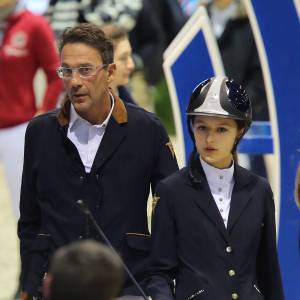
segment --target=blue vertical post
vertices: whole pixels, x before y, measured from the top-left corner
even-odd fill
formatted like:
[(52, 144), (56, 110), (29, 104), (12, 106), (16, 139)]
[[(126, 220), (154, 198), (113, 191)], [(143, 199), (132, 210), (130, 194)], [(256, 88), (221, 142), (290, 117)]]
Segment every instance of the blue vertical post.
[(277, 118), (277, 122), (280, 154), (280, 203), (279, 234), (278, 245), (283, 281), (285, 289), (286, 299), (291, 300), (300, 300), (300, 254), (299, 250), (300, 218), (300, 213), (295, 203), (294, 196), (294, 187), (297, 168), (300, 161), (300, 127), (299, 118), (300, 108), (299, 104), (300, 90), (300, 27), (299, 16), (297, 13), (296, 1), (290, 0), (281, 1), (279, 0), (251, 0), (252, 4), (261, 34), (267, 56), (274, 94)]

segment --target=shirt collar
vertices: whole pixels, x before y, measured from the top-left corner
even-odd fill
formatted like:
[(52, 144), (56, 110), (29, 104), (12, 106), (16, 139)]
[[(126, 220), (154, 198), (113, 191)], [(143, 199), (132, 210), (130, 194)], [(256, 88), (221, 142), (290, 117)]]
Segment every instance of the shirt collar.
[(94, 126), (98, 128), (104, 127), (104, 129), (107, 125), (112, 114), (114, 107), (115, 101), (113, 96), (110, 92), (111, 104), (111, 108), (108, 115), (104, 121), (100, 124), (93, 125), (89, 122), (81, 117), (76, 111), (73, 105), (74, 104), (71, 104), (70, 113), (70, 119), (69, 126), (70, 130), (74, 130), (74, 127), (77, 122), (78, 124), (78, 121), (86, 124), (90, 126)]
[(206, 176), (207, 180), (209, 183), (214, 182), (221, 180), (223, 181), (221, 182), (227, 183), (229, 184), (233, 182), (234, 167), (234, 163), (232, 163), (231, 167), (224, 169), (219, 169), (210, 165), (207, 163), (199, 156), (200, 157), (200, 161)]

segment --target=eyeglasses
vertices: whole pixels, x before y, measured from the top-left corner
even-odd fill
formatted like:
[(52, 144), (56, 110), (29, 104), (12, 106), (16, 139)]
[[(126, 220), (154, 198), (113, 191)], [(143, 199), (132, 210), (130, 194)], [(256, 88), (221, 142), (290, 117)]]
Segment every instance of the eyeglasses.
[(73, 72), (78, 72), (79, 76), (82, 78), (88, 78), (94, 75), (99, 71), (107, 67), (108, 66), (106, 63), (105, 65), (97, 66), (90, 66), (72, 67), (74, 68), (68, 67), (62, 67), (62, 66), (57, 69), (57, 73), (60, 78), (63, 79), (71, 79), (73, 76)]

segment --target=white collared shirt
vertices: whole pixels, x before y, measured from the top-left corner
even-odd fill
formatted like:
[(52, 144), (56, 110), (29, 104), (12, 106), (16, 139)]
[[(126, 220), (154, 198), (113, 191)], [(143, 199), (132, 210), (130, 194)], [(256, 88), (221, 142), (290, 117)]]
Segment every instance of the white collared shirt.
[(226, 229), (227, 227), (228, 219), (230, 208), (232, 193), (233, 188), (234, 184), (234, 176), (233, 178), (234, 170), (234, 163), (230, 168), (224, 169), (219, 169), (212, 166), (208, 164), (200, 157), (201, 164), (205, 173), (210, 189), (216, 204), (223, 219)]
[(100, 145), (113, 110), (114, 106), (114, 99), (112, 95), (110, 95), (112, 105), (109, 113), (107, 117), (102, 124), (93, 125), (78, 115), (73, 105), (71, 105), (70, 116), (70, 121), (68, 129), (67, 136), (72, 142), (76, 147), (78, 151), (86, 172), (88, 173), (90, 172), (98, 149)]

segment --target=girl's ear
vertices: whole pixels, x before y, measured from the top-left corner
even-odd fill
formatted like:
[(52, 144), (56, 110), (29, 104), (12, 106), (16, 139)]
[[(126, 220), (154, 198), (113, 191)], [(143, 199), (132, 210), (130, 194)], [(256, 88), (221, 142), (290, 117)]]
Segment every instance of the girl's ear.
[(242, 129), (238, 129), (237, 135), (234, 142), (233, 153), (236, 151), (237, 144), (240, 140), (240, 139), (244, 133), (245, 132), (245, 128), (240, 128)]
[(239, 138), (244, 134), (245, 130), (245, 128), (242, 128), (238, 130), (237, 139), (241, 139)]

